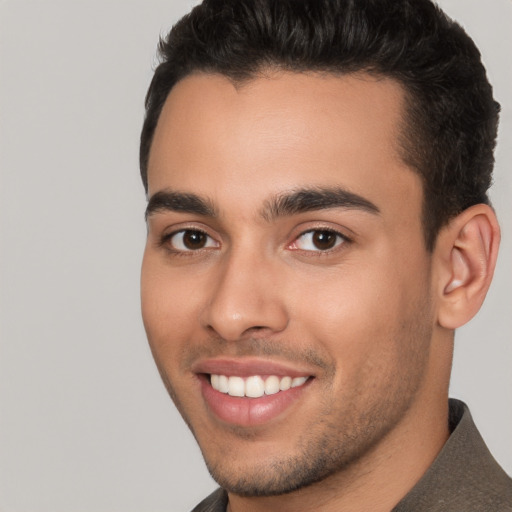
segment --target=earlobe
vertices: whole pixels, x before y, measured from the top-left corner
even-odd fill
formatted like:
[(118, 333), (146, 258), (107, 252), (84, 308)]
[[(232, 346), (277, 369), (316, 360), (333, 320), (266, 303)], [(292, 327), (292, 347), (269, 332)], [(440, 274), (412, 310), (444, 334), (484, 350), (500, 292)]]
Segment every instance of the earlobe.
[(500, 236), (499, 226), (494, 211), (487, 205), (479, 204), (469, 208), (460, 214), (445, 227), (440, 234), (436, 248), (437, 260), (441, 268), (437, 275), (439, 279), (439, 298), (438, 321), (441, 326), (450, 329), (458, 328), (470, 320), (480, 309), (491, 282), (496, 262)]

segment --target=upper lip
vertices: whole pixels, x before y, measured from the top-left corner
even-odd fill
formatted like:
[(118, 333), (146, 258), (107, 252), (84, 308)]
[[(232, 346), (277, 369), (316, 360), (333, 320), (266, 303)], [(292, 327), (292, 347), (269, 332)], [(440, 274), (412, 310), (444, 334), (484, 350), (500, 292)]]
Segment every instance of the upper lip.
[(280, 362), (256, 358), (213, 358), (199, 361), (192, 366), (192, 372), (196, 373), (246, 377), (257, 375), (269, 375), (297, 377), (308, 376), (313, 376), (312, 372), (306, 369)]

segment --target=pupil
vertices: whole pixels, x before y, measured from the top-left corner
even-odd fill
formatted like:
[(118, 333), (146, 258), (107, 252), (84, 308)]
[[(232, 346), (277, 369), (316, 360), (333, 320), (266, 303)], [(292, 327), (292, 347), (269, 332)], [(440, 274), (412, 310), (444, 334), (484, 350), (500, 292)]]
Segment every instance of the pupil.
[(313, 241), (315, 246), (319, 249), (326, 250), (331, 248), (335, 246), (336, 240), (336, 234), (328, 231), (318, 231), (313, 234)]
[(199, 231), (188, 231), (184, 234), (183, 241), (184, 245), (189, 249), (198, 249), (202, 248), (205, 244), (206, 238), (205, 234)]

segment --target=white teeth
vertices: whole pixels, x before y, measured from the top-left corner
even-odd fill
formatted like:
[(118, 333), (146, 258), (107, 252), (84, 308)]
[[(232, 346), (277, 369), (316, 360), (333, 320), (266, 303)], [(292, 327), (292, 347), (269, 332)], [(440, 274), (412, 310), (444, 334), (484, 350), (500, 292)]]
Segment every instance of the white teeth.
[(210, 382), (213, 388), (218, 391), (236, 397), (243, 397), (258, 398), (264, 395), (270, 395), (296, 387), (303, 385), (308, 379), (308, 377), (296, 377), (292, 379), (290, 376), (280, 377), (274, 375), (267, 377), (264, 382), (262, 377), (256, 375), (245, 378), (234, 376), (229, 377), (225, 375), (210, 374)]
[[(219, 375), (218, 383), (218, 387), (216, 388), (212, 381), (212, 386), (216, 389), (221, 392), (227, 394), (229, 390), (229, 380), (227, 376), (223, 375)], [(213, 378), (213, 373), (212, 376)]]
[(292, 380), (291, 385), (292, 388), (297, 387), (302, 385), (306, 382), (307, 378), (308, 377), (297, 377)]
[(229, 379), (229, 386), (228, 393), (230, 396), (241, 397), (245, 396), (245, 386), (244, 379), (240, 377), (235, 376), (231, 376)]
[(283, 391), (290, 389), (292, 381), (292, 378), (290, 377), (283, 377), (280, 381), (280, 390)]
[(249, 397), (256, 398), (263, 396), (265, 392), (265, 385), (262, 378), (258, 376), (252, 376), (246, 379), (245, 386), (245, 395)]
[(280, 379), (276, 376), (271, 376), (266, 379), (264, 387), (264, 391), (266, 395), (271, 395), (276, 393), (280, 391)]

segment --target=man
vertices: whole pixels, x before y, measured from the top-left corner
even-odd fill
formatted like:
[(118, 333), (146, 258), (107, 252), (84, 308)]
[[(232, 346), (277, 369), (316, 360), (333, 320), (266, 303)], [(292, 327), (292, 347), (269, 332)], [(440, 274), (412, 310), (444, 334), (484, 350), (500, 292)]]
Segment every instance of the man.
[(221, 488), (196, 507), (196, 511), (391, 511), (512, 511), (512, 481), (495, 462), (478, 433), (465, 404), (447, 399), (455, 329), (469, 321), (480, 308), (492, 278), (499, 242), (499, 226), (488, 199), (499, 110), (474, 44), (460, 27), (445, 17), (429, 0), (206, 0), (178, 23), (160, 47), (162, 59), (149, 90), (141, 142), (141, 172), (148, 196), (148, 237), (142, 271), (142, 309), (148, 339), (164, 383), (199, 444), (210, 472)]

